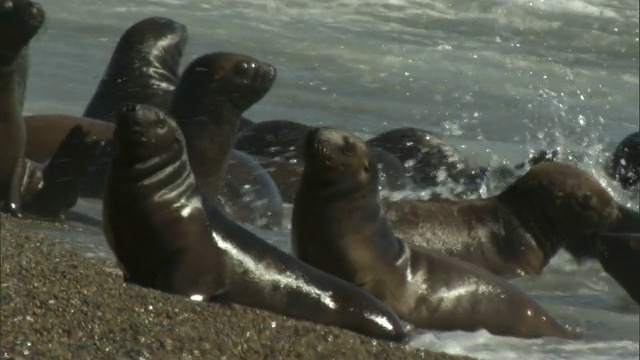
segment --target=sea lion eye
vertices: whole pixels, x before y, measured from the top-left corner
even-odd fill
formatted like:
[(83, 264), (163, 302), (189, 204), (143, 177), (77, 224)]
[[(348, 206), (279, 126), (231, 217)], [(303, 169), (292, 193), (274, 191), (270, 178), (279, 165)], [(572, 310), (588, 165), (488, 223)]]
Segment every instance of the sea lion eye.
[(236, 75), (241, 76), (249, 76), (254, 68), (255, 68), (255, 64), (243, 61), (241, 62), (236, 63), (235, 67), (235, 71)]
[(369, 163), (365, 163), (363, 169), (364, 173), (368, 174), (370, 170)]
[(155, 125), (156, 129), (162, 130), (162, 129), (166, 128), (166, 122), (165, 122), (161, 120), (157, 120), (159, 121), (156, 121), (154, 125)]
[(355, 145), (354, 143), (349, 137), (345, 136), (343, 138), (343, 145), (341, 150), (343, 154), (348, 155), (353, 153), (355, 149)]

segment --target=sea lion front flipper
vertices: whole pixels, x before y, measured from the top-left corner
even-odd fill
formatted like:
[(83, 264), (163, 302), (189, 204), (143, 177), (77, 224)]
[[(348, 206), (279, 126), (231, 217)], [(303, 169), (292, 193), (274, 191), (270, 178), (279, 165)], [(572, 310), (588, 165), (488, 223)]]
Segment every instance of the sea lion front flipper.
[(80, 185), (87, 176), (91, 164), (95, 163), (99, 153), (104, 144), (103, 141), (88, 138), (89, 132), (84, 130), (79, 124), (72, 128), (62, 141), (48, 164), (43, 171), (44, 186), (24, 207), (30, 213), (41, 216), (59, 219), (64, 218), (64, 213), (73, 207), (77, 203)]

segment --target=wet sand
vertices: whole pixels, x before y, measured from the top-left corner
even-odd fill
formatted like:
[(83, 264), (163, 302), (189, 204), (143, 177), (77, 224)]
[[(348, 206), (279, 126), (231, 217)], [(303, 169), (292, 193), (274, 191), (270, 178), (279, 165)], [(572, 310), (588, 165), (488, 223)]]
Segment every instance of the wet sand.
[(113, 260), (82, 255), (66, 243), (30, 230), (24, 230), (25, 226), (77, 230), (72, 227), (58, 224), (13, 219), (3, 214), (0, 218), (1, 260), (1, 357), (15, 359), (38, 358), (74, 359), (81, 358), (120, 359), (194, 358), (217, 359), (465, 359), (462, 357), (417, 350), (406, 346), (372, 339), (349, 331), (292, 319), (267, 312), (235, 305), (200, 303), (136, 286), (124, 284)]

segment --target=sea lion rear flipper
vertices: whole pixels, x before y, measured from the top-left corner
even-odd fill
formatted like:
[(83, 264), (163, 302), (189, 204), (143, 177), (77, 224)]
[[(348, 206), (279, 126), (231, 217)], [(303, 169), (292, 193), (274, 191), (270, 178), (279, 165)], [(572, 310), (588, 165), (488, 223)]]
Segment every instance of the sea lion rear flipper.
[(68, 133), (62, 141), (51, 159), (43, 171), (44, 186), (25, 207), (28, 212), (42, 216), (54, 218), (62, 218), (64, 213), (75, 205), (79, 196), (79, 187), (87, 176), (91, 164), (95, 163), (104, 144), (103, 140), (89, 139), (89, 132), (84, 130), (80, 125), (75, 125)]

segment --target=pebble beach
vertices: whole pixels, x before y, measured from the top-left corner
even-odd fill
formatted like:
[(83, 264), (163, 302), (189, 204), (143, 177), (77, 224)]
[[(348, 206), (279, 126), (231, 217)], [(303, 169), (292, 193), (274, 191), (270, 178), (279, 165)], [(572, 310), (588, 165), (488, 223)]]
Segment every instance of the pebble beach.
[(470, 359), (466, 357), (436, 353), (373, 339), (345, 330), (292, 319), (264, 311), (235, 305), (202, 303), (124, 283), (113, 259), (83, 256), (66, 242), (26, 228), (54, 227), (58, 230), (79, 231), (71, 225), (28, 220), (18, 220), (1, 214), (1, 353), (3, 359), (98, 359), (338, 359)]

